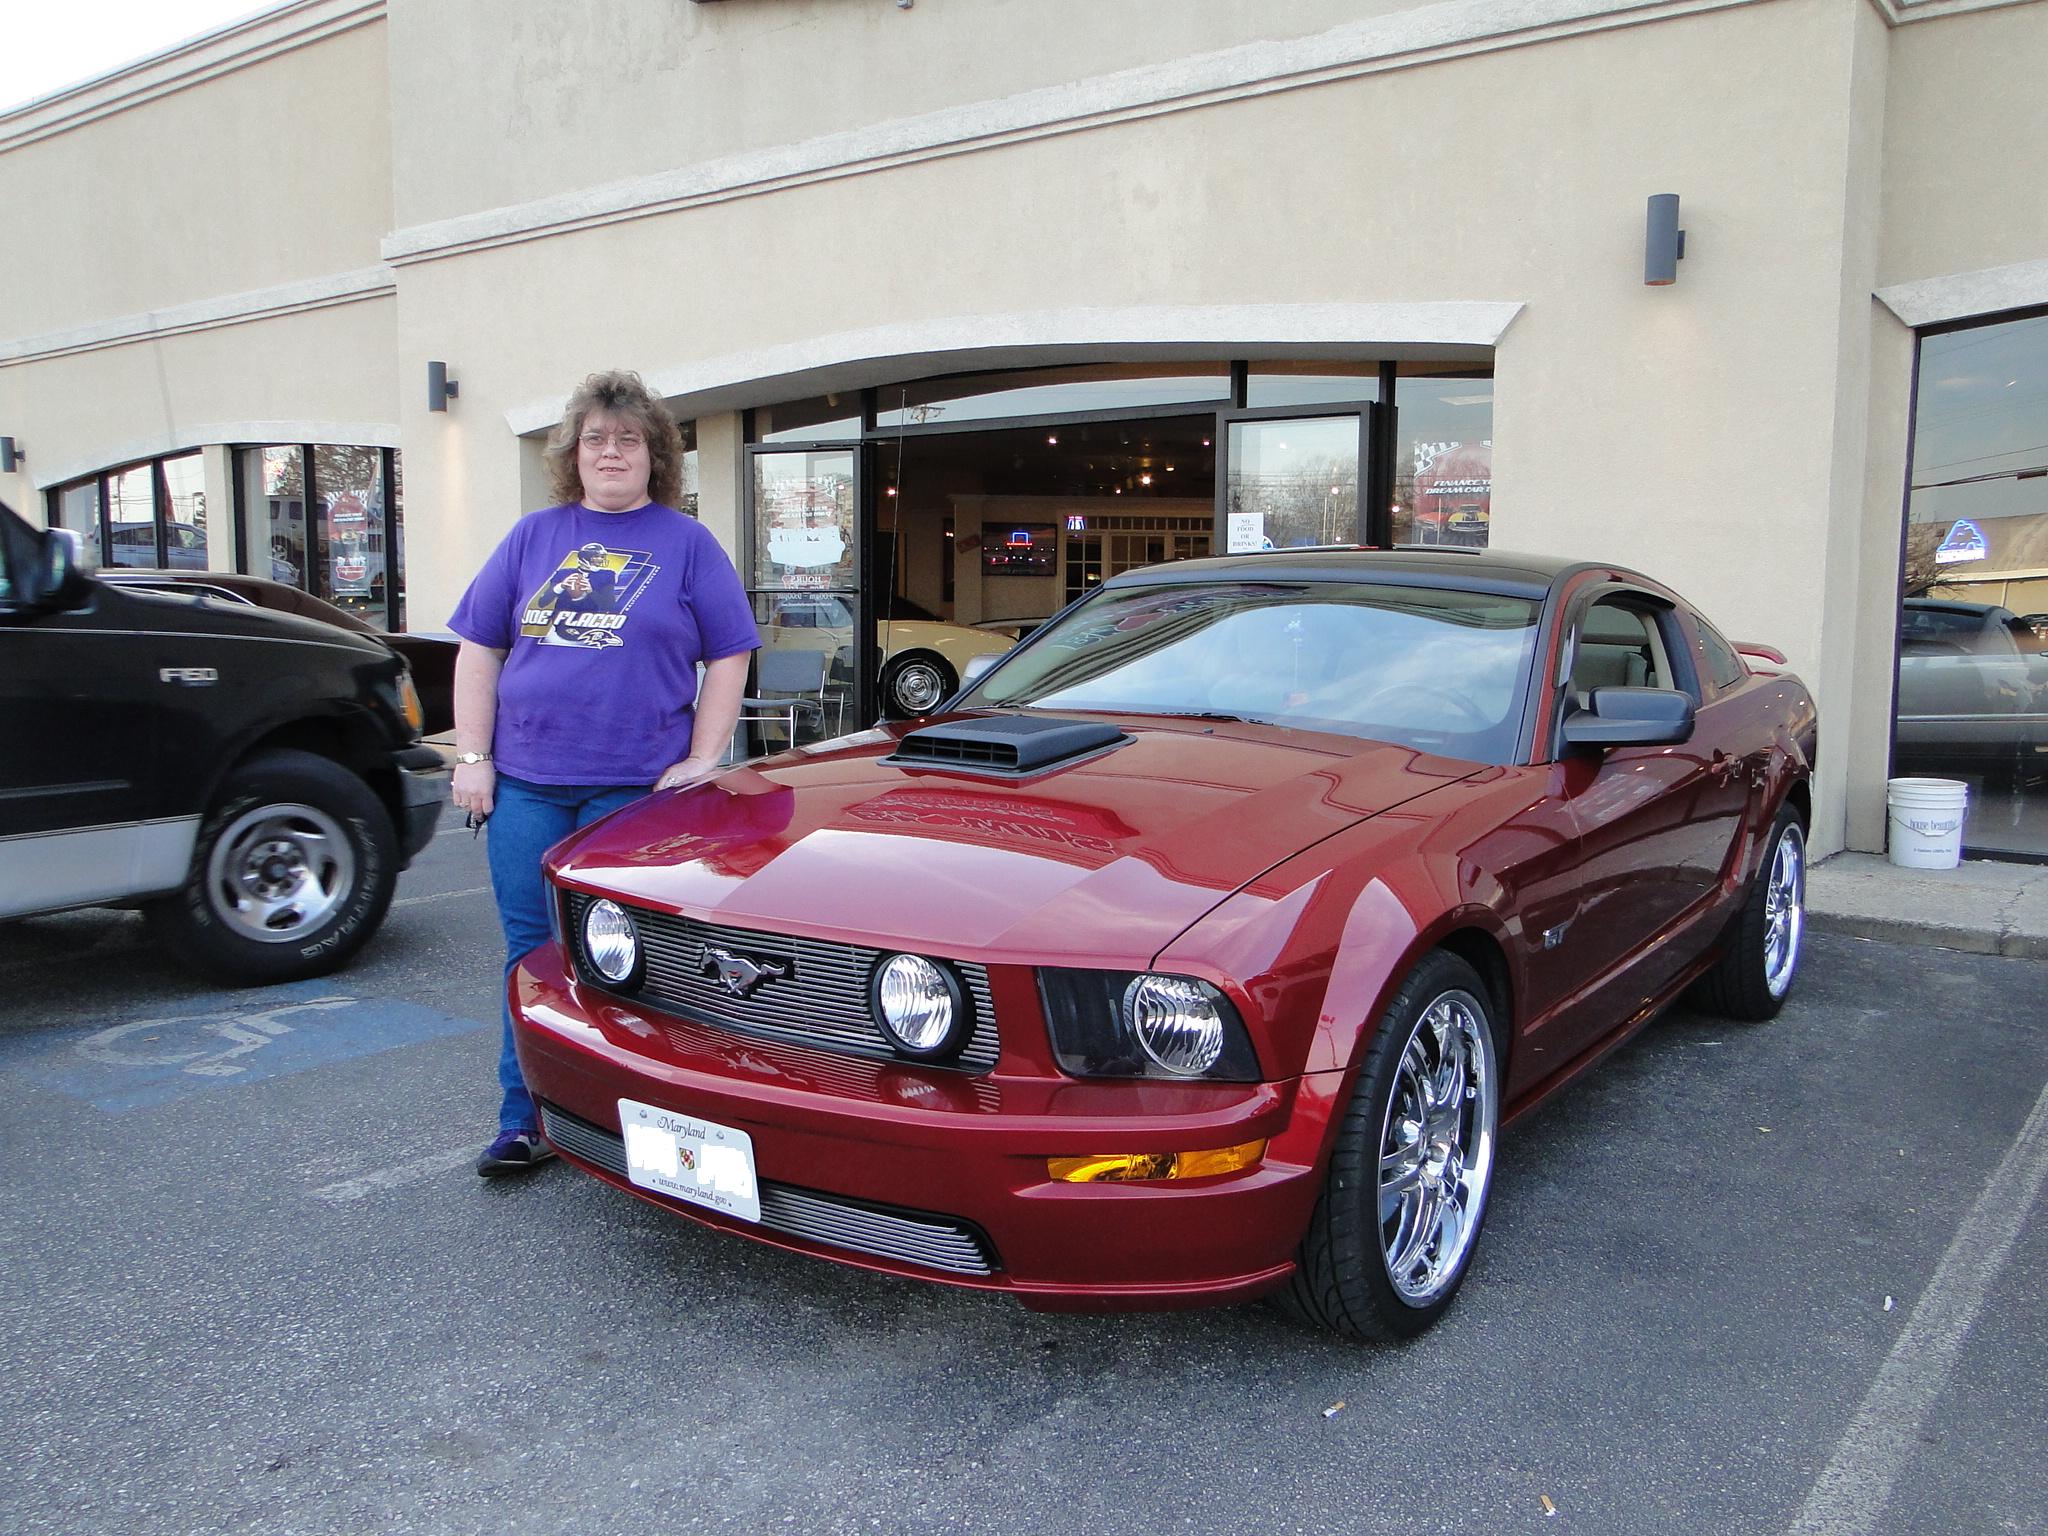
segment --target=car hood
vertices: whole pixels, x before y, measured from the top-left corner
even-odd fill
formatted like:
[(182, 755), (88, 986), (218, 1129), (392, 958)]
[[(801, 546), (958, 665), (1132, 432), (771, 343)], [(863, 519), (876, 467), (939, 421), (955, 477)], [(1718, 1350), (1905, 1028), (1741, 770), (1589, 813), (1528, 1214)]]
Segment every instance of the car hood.
[(1014, 781), (882, 761), (909, 727), (892, 727), (729, 773), (703, 786), (651, 795), (555, 848), (550, 867), (567, 884), (715, 922), (1003, 962), (1059, 953), (1081, 963), (1142, 965), (1218, 902), (1268, 868), (1347, 826), (1477, 771), (1475, 765), (1385, 744), (1248, 724), (1123, 720), (1129, 741), (1104, 754)]
[(200, 593), (111, 582), (94, 582), (94, 602), (101, 611), (123, 623), (161, 631), (298, 641), (378, 658), (394, 654), (377, 636), (346, 630), (302, 616), (265, 609)]

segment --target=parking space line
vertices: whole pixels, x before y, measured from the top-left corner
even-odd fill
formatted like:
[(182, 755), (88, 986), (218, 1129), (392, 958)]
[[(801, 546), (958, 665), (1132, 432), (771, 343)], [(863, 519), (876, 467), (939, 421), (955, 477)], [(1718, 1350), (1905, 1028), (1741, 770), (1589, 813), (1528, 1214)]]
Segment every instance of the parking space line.
[(485, 893), (491, 889), (488, 885), (480, 886), (445, 892), (427, 893), (395, 899), (389, 904), (394, 908), (406, 907), (429, 902), (455, 899)]
[(447, 1150), (416, 1160), (317, 1188), (311, 1192), (315, 1198), (332, 1202), (351, 1202), (373, 1194), (470, 1165), (477, 1155), (474, 1146), (457, 1150)]
[(1790, 1536), (1857, 1536), (1871, 1531), (1917, 1442), (1923, 1423), (1946, 1388), (1959, 1354), (2048, 1177), (2048, 1087), (2044, 1087), (2021, 1131), (1957, 1231), (1856, 1414), (1790, 1527)]

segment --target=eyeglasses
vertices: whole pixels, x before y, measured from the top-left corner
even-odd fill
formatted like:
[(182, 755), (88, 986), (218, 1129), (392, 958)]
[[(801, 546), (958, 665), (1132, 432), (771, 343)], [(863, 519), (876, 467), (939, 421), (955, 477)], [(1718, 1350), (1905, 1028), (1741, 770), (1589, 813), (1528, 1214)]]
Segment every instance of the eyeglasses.
[(600, 452), (608, 445), (617, 447), (620, 452), (629, 454), (638, 450), (645, 445), (645, 438), (637, 432), (627, 431), (600, 432), (591, 430), (582, 433), (579, 440), (582, 447), (593, 452)]

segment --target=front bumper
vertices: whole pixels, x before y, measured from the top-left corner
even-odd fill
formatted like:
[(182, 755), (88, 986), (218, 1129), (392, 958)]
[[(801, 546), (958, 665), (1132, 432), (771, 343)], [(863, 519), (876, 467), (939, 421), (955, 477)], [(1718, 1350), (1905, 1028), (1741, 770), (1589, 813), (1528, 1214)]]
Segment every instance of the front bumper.
[(422, 744), (394, 753), (394, 763), (397, 768), (402, 814), (398, 817), (402, 864), (406, 866), (431, 842), (450, 791), (450, 775), (446, 764), (434, 748)]
[[(1344, 1074), (1330, 1071), (1276, 1083), (1236, 1084), (1082, 1081), (1035, 1074), (1010, 1051), (983, 1077), (784, 1045), (634, 1008), (567, 975), (554, 945), (527, 955), (508, 982), (520, 1064), (554, 1145), (586, 1170), (680, 1216), (773, 1245), (883, 1272), (1012, 1293), (1039, 1310), (1087, 1310), (1222, 1303), (1257, 1296), (1285, 1281), (1320, 1187), (1321, 1152)], [(649, 1192), (625, 1178), (618, 1102), (625, 1098), (744, 1130), (752, 1137), (764, 1219), (759, 1225)], [(1244, 1172), (1183, 1182), (1074, 1184), (1049, 1178), (1047, 1157), (1214, 1148), (1267, 1138), (1265, 1160)]]

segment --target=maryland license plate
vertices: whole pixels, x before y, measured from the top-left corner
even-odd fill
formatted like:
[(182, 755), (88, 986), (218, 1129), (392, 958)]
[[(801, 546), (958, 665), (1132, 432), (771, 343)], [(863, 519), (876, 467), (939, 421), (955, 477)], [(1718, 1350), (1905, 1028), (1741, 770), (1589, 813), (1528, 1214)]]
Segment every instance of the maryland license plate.
[(761, 1214), (751, 1138), (745, 1131), (621, 1098), (619, 1106), (629, 1180), (641, 1187), (751, 1222), (759, 1222)]

